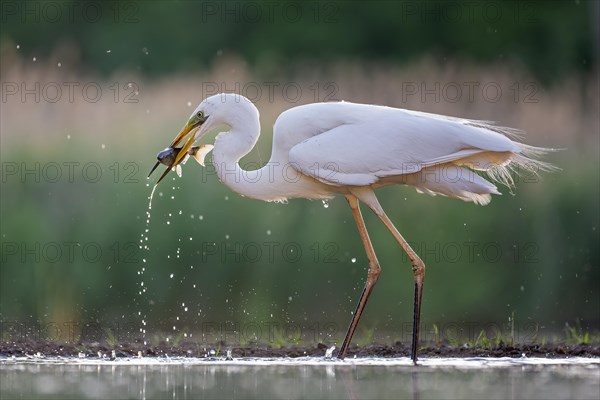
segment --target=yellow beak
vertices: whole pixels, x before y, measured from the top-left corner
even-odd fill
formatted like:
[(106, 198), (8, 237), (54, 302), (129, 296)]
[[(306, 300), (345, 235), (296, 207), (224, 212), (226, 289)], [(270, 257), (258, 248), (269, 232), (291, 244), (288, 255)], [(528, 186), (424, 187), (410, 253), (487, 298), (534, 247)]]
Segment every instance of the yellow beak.
[(194, 124), (187, 123), (184, 127), (178, 134), (173, 141), (169, 147), (175, 148), (184, 140), (186, 136), (190, 135), (189, 136), (185, 144), (177, 155), (175, 160), (171, 168), (177, 166), (182, 160), (194, 142), (194, 136), (193, 131), (201, 124), (192, 125)]
[[(159, 184), (162, 179), (167, 175), (170, 170), (178, 165), (183, 159), (194, 142), (194, 132), (202, 123), (192, 124), (188, 122), (183, 128), (177, 135), (169, 147), (174, 148), (176, 147), (189, 135), (188, 139), (181, 149), (177, 154), (175, 159), (171, 165), (167, 167), (167, 168), (158, 180), (155, 185), (155, 186)], [(158, 164), (155, 166), (155, 169)], [(154, 169), (151, 171), (151, 174)]]

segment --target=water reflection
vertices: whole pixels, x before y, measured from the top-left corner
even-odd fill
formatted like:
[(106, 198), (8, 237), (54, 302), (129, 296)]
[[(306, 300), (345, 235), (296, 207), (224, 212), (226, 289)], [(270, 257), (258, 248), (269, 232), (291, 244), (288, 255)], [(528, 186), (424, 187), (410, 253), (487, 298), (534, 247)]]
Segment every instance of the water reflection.
[(376, 398), (387, 399), (484, 398), (488, 399), (501, 398), (596, 398), (600, 390), (600, 366), (599, 362), (573, 363), (562, 365), (539, 365), (527, 364), (498, 367), (490, 367), (483, 364), (461, 367), (454, 365), (421, 366), (348, 363), (269, 364), (265, 363), (155, 362), (146, 364), (128, 365), (126, 361), (117, 363), (33, 362), (16, 362), (3, 359), (0, 363), (0, 398), (136, 398), (143, 399), (166, 398), (216, 398), (267, 399), (271, 398), (310, 399), (363, 399)]

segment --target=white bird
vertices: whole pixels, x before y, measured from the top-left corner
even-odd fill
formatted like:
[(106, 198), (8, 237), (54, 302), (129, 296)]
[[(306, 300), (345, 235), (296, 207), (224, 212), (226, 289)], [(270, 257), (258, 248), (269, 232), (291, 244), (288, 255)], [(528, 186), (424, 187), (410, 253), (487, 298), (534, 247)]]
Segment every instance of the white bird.
[[(480, 204), (489, 204), (492, 194), (500, 194), (496, 186), (474, 171), (485, 172), (491, 179), (512, 186), (511, 171), (522, 169), (534, 172), (551, 169), (552, 165), (535, 159), (552, 150), (525, 145), (514, 140), (516, 130), (496, 126), (489, 122), (464, 119), (382, 106), (339, 102), (316, 103), (294, 107), (282, 113), (274, 123), (272, 154), (267, 164), (259, 170), (247, 171), (239, 167), (239, 160), (252, 150), (260, 135), (259, 111), (247, 98), (234, 94), (217, 94), (202, 101), (169, 147), (159, 154), (159, 161), (168, 166), (158, 182), (191, 154), (202, 164), (206, 153), (212, 149), (213, 161), (219, 179), (234, 191), (244, 196), (267, 201), (282, 201), (292, 198), (328, 199), (338, 195), (345, 196), (351, 209), (369, 261), (367, 281), (338, 354), (339, 359), (344, 358), (363, 310), (380, 274), (380, 267), (358, 205), (362, 201), (378, 216), (411, 260), (415, 284), (415, 293), (411, 358), (416, 364), (418, 343), (421, 301), (426, 266), (386, 215), (375, 194), (375, 189), (392, 184), (410, 185), (427, 194), (448, 196)], [(214, 146), (191, 147), (195, 142), (203, 138), (208, 131), (219, 125), (228, 126), (228, 130), (217, 134)], [(182, 148), (176, 148), (187, 138)]]

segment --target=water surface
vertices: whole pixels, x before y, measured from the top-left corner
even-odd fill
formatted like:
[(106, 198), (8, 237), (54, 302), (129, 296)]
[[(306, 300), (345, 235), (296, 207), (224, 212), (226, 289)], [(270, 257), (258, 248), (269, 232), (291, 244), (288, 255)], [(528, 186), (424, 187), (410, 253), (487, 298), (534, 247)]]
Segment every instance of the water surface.
[(113, 361), (102, 359), (29, 358), (0, 359), (0, 398), (120, 398), (156, 399), (161, 398), (184, 399), (196, 398), (259, 399), (283, 398), (300, 399), (440, 399), (444, 398), (479, 399), (598, 399), (600, 394), (600, 359), (577, 358), (553, 360), (528, 358), (512, 359), (508, 358), (424, 359), (415, 368), (407, 358), (383, 359), (369, 358), (340, 361), (312, 357), (289, 359), (251, 359), (145, 358), (117, 359)]

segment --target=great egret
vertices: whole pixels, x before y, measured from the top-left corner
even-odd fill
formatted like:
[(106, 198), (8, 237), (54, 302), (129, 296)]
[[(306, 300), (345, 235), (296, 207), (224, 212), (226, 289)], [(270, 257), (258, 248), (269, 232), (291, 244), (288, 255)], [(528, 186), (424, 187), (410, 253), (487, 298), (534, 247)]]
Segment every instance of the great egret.
[[(159, 161), (168, 166), (157, 183), (191, 154), (202, 164), (206, 153), (211, 150), (218, 178), (234, 191), (244, 196), (267, 201), (281, 201), (292, 198), (328, 199), (338, 195), (345, 196), (351, 209), (369, 261), (367, 280), (338, 355), (340, 359), (344, 358), (363, 310), (380, 274), (380, 267), (359, 207), (360, 202), (365, 203), (381, 220), (411, 260), (415, 284), (413, 331), (411, 358), (416, 364), (419, 335), (420, 310), (425, 270), (425, 265), (384, 212), (374, 192), (378, 188), (393, 184), (413, 185), (420, 192), (457, 198), (479, 204), (489, 204), (492, 194), (500, 194), (496, 186), (473, 171), (484, 171), (493, 179), (509, 186), (513, 184), (510, 173), (513, 169), (524, 169), (535, 172), (552, 168), (549, 164), (535, 160), (551, 150), (527, 145), (514, 141), (516, 131), (484, 122), (381, 106), (340, 102), (316, 103), (294, 107), (281, 114), (274, 124), (271, 160), (262, 168), (254, 171), (246, 171), (239, 167), (239, 160), (251, 151), (260, 136), (259, 112), (252, 102), (242, 96), (234, 94), (217, 94), (202, 101), (169, 147), (159, 154)], [(191, 147), (216, 125), (227, 125), (229, 130), (217, 134), (214, 146)], [(182, 148), (176, 148), (187, 138)]]

